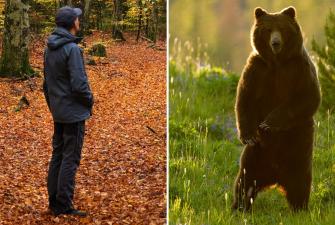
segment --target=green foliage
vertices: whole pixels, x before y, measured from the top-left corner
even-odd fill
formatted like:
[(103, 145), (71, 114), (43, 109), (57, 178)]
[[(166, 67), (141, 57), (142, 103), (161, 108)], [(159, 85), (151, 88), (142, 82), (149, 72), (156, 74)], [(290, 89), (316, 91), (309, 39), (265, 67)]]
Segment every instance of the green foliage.
[(138, 31), (140, 21), (141, 25), (141, 29), (146, 37), (154, 41), (157, 39), (157, 34), (164, 35), (166, 30), (166, 0), (131, 0), (126, 2), (129, 9), (125, 17), (124, 22), (128, 25), (130, 30), (134, 31)]
[(110, 30), (112, 25), (113, 9), (113, 1), (97, 0), (93, 0), (91, 3), (91, 7), (90, 11), (88, 24), (88, 28), (92, 29), (105, 30)]
[(56, 13), (57, 8), (56, 1), (52, 0), (39, 0), (37, 1), (30, 1), (29, 19), (30, 21), (30, 29), (32, 32), (39, 33), (49, 33), (54, 27), (55, 26), (54, 17)]
[[(153, 34), (148, 31), (153, 31), (155, 35), (165, 36), (166, 26), (166, 0), (128, 0), (130, 1), (121, 0), (119, 11), (122, 12), (117, 16), (115, 1), (113, 0), (91, 0), (90, 5), (90, 9), (82, 24), (85, 24), (85, 32), (90, 33), (90, 30), (96, 30), (111, 31), (116, 25), (119, 31), (133, 32), (138, 30), (139, 15), (141, 8), (143, 16), (141, 18), (143, 35), (150, 39)], [(29, 11), (30, 23), (31, 31), (38, 33), (50, 33), (55, 25), (54, 18), (59, 7), (60, 7), (64, 4), (59, 5), (55, 0), (36, 0), (29, 3), (31, 7)], [(84, 0), (72, 0), (72, 6), (82, 8), (84, 12)], [(3, 22), (1, 14), (0, 16), (0, 29)], [(158, 9), (157, 14), (153, 14), (153, 9)], [(3, 6), (0, 3), (0, 12)], [(153, 27), (158, 27), (154, 31)], [(143, 5), (140, 7), (139, 2)]]
[(275, 189), (260, 193), (254, 204), (253, 212), (249, 214), (231, 212), (230, 208), (233, 196), (232, 190), (233, 182), (238, 170), (239, 157), (241, 152), (242, 146), (237, 139), (234, 111), (235, 94), (238, 78), (235, 74), (216, 67), (208, 66), (199, 55), (204, 55), (191, 50), (193, 45), (178, 43), (173, 49), (170, 60), (169, 129), (170, 133), (169, 148), (169, 216), (170, 224), (207, 224), (229, 225), (252, 224), (331, 225), (335, 222), (334, 212), (335, 208), (335, 181), (333, 175), (335, 171), (335, 134), (332, 128), (335, 124), (335, 114), (319, 114), (316, 118), (315, 146), (313, 160), (313, 179), (310, 210), (306, 212), (292, 213), (288, 207), (285, 197)]
[(319, 45), (314, 39), (312, 42), (312, 46), (313, 50), (317, 53), (318, 57), (319, 80), (320, 80), (322, 93), (322, 111), (324, 112), (330, 109), (330, 112), (334, 112), (335, 108), (335, 14), (331, 11), (330, 11), (324, 28), (326, 39), (325, 45)]

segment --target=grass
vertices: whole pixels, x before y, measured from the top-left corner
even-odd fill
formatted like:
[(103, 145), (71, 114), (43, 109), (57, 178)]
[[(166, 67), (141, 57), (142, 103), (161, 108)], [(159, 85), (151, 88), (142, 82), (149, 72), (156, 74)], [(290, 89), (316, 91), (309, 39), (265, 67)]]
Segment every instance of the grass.
[[(170, 61), (170, 113), (169, 117), (170, 135), (169, 144), (170, 148), (169, 171), (169, 218), (170, 224), (204, 224), (211, 225), (218, 224), (223, 225), (248, 224), (315, 225), (335, 225), (335, 182), (334, 178), (335, 168), (334, 160), (335, 154), (335, 140), (333, 128), (335, 127), (335, 115), (325, 114), (317, 114), (316, 119), (315, 145), (313, 160), (313, 179), (309, 210), (305, 212), (292, 213), (288, 207), (285, 197), (275, 189), (260, 193), (254, 203), (252, 212), (247, 214), (241, 213), (235, 213), (230, 210), (233, 195), (232, 190), (234, 180), (238, 170), (239, 157), (243, 147), (237, 139), (233, 107), (238, 76), (218, 68), (199, 66), (199, 58), (192, 59), (192, 55), (184, 61), (172, 54)], [(192, 52), (189, 46), (188, 52)]]

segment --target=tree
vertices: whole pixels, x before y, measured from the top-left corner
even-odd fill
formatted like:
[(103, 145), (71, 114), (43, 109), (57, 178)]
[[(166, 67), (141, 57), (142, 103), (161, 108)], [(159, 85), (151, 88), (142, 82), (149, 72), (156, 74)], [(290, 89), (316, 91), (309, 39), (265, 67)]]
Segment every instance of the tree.
[(0, 63), (0, 72), (1, 76), (8, 76), (23, 77), (31, 75), (34, 73), (29, 63), (29, 53), (28, 49), (29, 39), (29, 23), (28, 8), (29, 10), (28, 0), (6, 0), (5, 7), (4, 33), (2, 47), (2, 53)]
[(330, 12), (327, 18), (325, 27), (324, 28), (326, 39), (326, 44), (322, 46), (318, 44), (314, 39), (312, 42), (312, 49), (316, 52), (318, 56), (317, 61), (319, 72), (319, 78), (321, 86), (322, 94), (322, 99), (321, 110), (325, 112), (325, 111), (330, 110), (332, 113), (335, 109), (335, 91), (334, 93), (335, 87), (335, 14), (332, 12)]
[(72, 6), (72, 0), (58, 0), (61, 7), (64, 6), (68, 5), (66, 6)]
[[(137, 36), (136, 35), (137, 42), (141, 38), (145, 39), (150, 42), (154, 42), (158, 39), (158, 35), (164, 34), (165, 38), (166, 24), (165, 26), (166, 20), (166, 0), (130, 0), (126, 2), (128, 7), (124, 21), (124, 23), (129, 26), (129, 25), (133, 25), (133, 30), (136, 30)], [(141, 35), (143, 31), (143, 36)]]
[(151, 1), (152, 6), (151, 15), (151, 26), (149, 28), (148, 39), (149, 37), (152, 41), (156, 43), (157, 38), (158, 26), (158, 1), (156, 0), (152, 0), (154, 1)]
[(138, 20), (138, 24), (137, 35), (136, 41), (138, 41), (140, 37), (142, 25), (143, 11), (143, 5), (142, 0), (138, 0), (137, 2), (139, 10)]
[(113, 22), (112, 29), (112, 36), (115, 40), (116, 39), (124, 41), (126, 40), (123, 36), (121, 24), (123, 15), (122, 17), (123, 12), (122, 8), (123, 0), (114, 0), (114, 14), (112, 24)]
[(88, 24), (90, 9), (90, 4), (91, 0), (84, 0), (84, 4), (83, 17), (83, 29), (84, 33), (86, 32), (88, 28)]
[[(166, 1), (164, 0), (146, 0), (146, 6), (145, 8), (147, 13), (146, 14), (146, 24), (145, 28), (146, 32), (146, 37), (155, 43), (157, 42), (158, 36), (160, 33), (160, 31), (164, 33), (166, 26), (164, 25), (166, 21), (165, 17), (166, 11)], [(165, 28), (163, 29), (159, 30), (161, 29), (159, 28)]]
[[(59, 8), (65, 5), (71, 5), (82, 9), (83, 13), (81, 17), (81, 32), (77, 35), (82, 36), (90, 34), (90, 29), (110, 32), (113, 38), (117, 40), (125, 40), (124, 33), (131, 34), (138, 40), (142, 38), (150, 42), (154, 42), (159, 37), (166, 37), (166, 0), (70, 0), (30, 0), (30, 8), (29, 12), (30, 28), (31, 33), (35, 34), (44, 33), (50, 33), (54, 26), (54, 16)], [(1, 17), (0, 19), (0, 29), (1, 27)]]
[(80, 36), (82, 36), (89, 33), (89, 19), (91, 4), (91, 0), (81, 0), (80, 3), (80, 8), (82, 9), (81, 24), (81, 29)]

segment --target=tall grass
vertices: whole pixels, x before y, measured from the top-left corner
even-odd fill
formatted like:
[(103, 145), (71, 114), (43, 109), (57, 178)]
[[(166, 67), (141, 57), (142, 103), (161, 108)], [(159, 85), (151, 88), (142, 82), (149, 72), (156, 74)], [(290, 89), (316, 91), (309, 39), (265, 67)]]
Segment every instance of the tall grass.
[(239, 157), (241, 153), (242, 147), (237, 138), (233, 108), (238, 75), (211, 66), (207, 63), (206, 54), (194, 52), (191, 43), (182, 44), (176, 40), (170, 59), (170, 113), (169, 117), (170, 133), (170, 152), (169, 169), (170, 175), (169, 194), (169, 217), (170, 224), (218, 224), (222, 225), (247, 224), (257, 224), (320, 225), (335, 225), (335, 182), (334, 178), (335, 168), (334, 160), (335, 146), (334, 128), (335, 124), (335, 116), (330, 114), (316, 116), (315, 143), (313, 162), (313, 183), (309, 211), (297, 213), (292, 213), (288, 207), (285, 197), (274, 188), (260, 194), (253, 204), (253, 209), (251, 213), (233, 213), (230, 209), (233, 195), (232, 190), (233, 182), (238, 170)]

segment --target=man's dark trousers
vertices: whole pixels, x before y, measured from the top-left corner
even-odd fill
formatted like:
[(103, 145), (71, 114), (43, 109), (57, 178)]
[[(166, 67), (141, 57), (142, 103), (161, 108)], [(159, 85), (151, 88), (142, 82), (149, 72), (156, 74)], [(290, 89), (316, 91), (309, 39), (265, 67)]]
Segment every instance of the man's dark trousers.
[(80, 122), (72, 123), (62, 123), (54, 122), (54, 133), (52, 143), (53, 148), (52, 157), (49, 166), (49, 170), (47, 183), (49, 198), (49, 205), (50, 209), (57, 213), (65, 212), (73, 208), (72, 202), (73, 198), (75, 181), (75, 175), (80, 162), (85, 130), (85, 120)]

